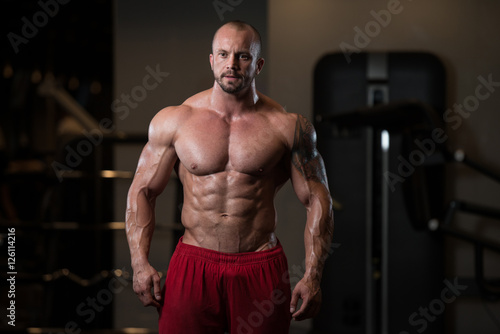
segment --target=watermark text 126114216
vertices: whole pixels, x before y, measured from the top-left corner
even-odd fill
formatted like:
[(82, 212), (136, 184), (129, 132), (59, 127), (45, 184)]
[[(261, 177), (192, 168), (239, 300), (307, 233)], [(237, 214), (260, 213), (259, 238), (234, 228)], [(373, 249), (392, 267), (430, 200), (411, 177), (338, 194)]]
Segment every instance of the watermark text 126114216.
[(8, 253), (8, 264), (7, 262), (8, 268), (7, 276), (8, 288), (8, 294), (7, 296), (9, 301), (8, 303), (7, 312), (8, 324), (15, 327), (16, 313), (15, 297), (16, 287), (16, 276), (17, 274), (15, 264), (16, 266), (16, 247), (15, 232), (15, 228), (9, 228), (7, 237)]

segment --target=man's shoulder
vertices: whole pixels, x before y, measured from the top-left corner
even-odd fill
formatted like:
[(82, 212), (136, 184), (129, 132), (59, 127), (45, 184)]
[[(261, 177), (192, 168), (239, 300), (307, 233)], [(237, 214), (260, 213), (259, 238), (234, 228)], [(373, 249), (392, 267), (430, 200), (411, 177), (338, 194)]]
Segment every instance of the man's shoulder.
[(161, 129), (161, 132), (176, 132), (181, 127), (183, 123), (195, 114), (198, 109), (203, 108), (207, 100), (207, 91), (203, 91), (192, 96), (179, 105), (165, 107), (156, 113), (151, 122), (150, 127), (152, 129)]
[(166, 107), (161, 110), (156, 114), (155, 118), (162, 120), (166, 119), (171, 122), (174, 121), (181, 121), (187, 118), (192, 115), (195, 110), (200, 108), (206, 104), (207, 98), (207, 94), (205, 90), (192, 96), (185, 100), (182, 104), (174, 106), (170, 106)]
[(300, 124), (307, 123), (308, 125), (312, 124), (308, 121), (307, 117), (301, 114), (287, 111), (287, 107), (281, 105), (277, 102), (267, 96), (260, 94), (260, 99), (262, 100), (264, 107), (263, 109), (267, 111), (270, 114), (277, 118), (280, 122), (287, 121), (289, 127), (292, 126), (294, 130), (296, 126), (300, 126)]
[(206, 105), (208, 96), (208, 90), (197, 93), (185, 100), (182, 104), (174, 106), (168, 106), (162, 109), (157, 113), (155, 117), (162, 118), (177, 118), (185, 116), (189, 116), (192, 112)]
[(286, 120), (292, 121), (296, 121), (298, 115), (293, 113), (288, 112), (286, 106), (283, 106), (276, 101), (269, 97), (263, 94), (259, 93), (259, 98), (262, 104), (261, 109), (274, 117), (275, 117), (281, 121)]
[(151, 126), (166, 125), (167, 123), (173, 125), (182, 120), (183, 117), (189, 112), (190, 108), (187, 106), (181, 105), (176, 106), (169, 106), (162, 109), (156, 113), (151, 122)]
[(261, 104), (261, 107), (270, 110), (277, 112), (282, 112), (280, 113), (286, 112), (285, 108), (280, 104), (276, 101), (268, 96), (260, 92), (258, 92), (258, 97)]

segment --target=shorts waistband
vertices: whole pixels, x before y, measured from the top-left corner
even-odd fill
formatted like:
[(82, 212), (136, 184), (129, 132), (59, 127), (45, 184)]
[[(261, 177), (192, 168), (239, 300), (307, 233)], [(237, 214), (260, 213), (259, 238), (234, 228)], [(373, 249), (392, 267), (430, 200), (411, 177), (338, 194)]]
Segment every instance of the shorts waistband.
[(221, 252), (196, 246), (183, 243), (181, 237), (176, 247), (176, 253), (179, 255), (198, 257), (208, 261), (220, 263), (235, 264), (246, 264), (264, 262), (285, 256), (281, 243), (277, 239), (277, 244), (273, 248), (265, 250), (253, 252), (229, 253)]

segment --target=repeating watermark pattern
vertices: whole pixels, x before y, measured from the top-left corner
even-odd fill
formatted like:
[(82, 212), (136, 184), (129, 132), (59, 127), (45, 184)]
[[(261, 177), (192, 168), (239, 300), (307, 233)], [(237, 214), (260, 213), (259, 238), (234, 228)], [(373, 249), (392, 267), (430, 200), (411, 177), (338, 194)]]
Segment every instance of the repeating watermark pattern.
[(56, 16), (60, 9), (60, 5), (64, 5), (70, 2), (70, 0), (46, 0), (48, 1), (39, 0), (37, 4), (41, 9), (33, 14), (31, 21), (25, 15), (21, 19), (23, 24), (20, 31), (20, 34), (13, 32), (8, 32), (7, 37), (16, 55), (20, 50), (20, 46), (24, 44), (25, 45), (39, 33), (39, 29), (41, 29), (47, 25), (50, 19)]
[[(304, 259), (300, 265), (294, 264), (290, 267), (290, 276), (286, 278), (292, 286), (296, 285), (303, 277), (306, 271), (306, 264)], [(329, 245), (322, 244), (322, 248), (327, 251), (320, 260), (320, 262), (323, 262), (338, 249), (342, 245), (339, 243), (333, 243)], [(285, 280), (285, 277), (282, 278)]]
[(69, 145), (65, 145), (65, 164), (58, 161), (53, 161), (51, 165), (59, 181), (62, 182), (65, 173), (74, 171), (83, 161), (83, 159), (93, 153), (95, 147), (99, 146), (102, 142), (104, 138), (104, 135), (111, 134), (116, 127), (110, 119), (105, 118), (99, 122), (99, 129), (94, 129), (90, 131), (83, 130), (83, 134), (86, 138), (79, 141), (74, 148)]
[(237, 6), (241, 4), (244, 0), (224, 0), (226, 1), (220, 0), (213, 0), (212, 4), (220, 20), (223, 21), (224, 19), (224, 13), (229, 12), (227, 11), (232, 12), (235, 8)]
[[(59, 181), (62, 182), (64, 173), (74, 171), (83, 161), (83, 159), (93, 153), (94, 149), (102, 143), (104, 136), (112, 133), (116, 127), (112, 120), (108, 118), (104, 118), (98, 123), (99, 127), (90, 131), (84, 130), (83, 132), (84, 138), (79, 141), (74, 148), (66, 144), (65, 151), (64, 163), (55, 160), (51, 165)], [(128, 117), (130, 113), (130, 109), (136, 109), (140, 102), (144, 101), (147, 97), (149, 92), (157, 88), (170, 73), (161, 71), (159, 63), (153, 68), (149, 66), (144, 67), (147, 73), (143, 78), (141, 84), (133, 87), (129, 93), (121, 93), (119, 98), (114, 100), (111, 105), (111, 109), (118, 119), (123, 120)]]
[[(343, 41), (338, 45), (343, 53), (345, 58), (348, 63), (351, 63), (351, 55), (354, 53), (359, 53), (369, 45), (373, 39), (377, 37), (381, 33), (382, 29), (387, 27), (391, 22), (393, 16), (401, 13), (404, 8), (400, 0), (389, 0), (387, 4), (387, 9), (382, 9), (378, 11), (372, 10), (369, 12), (374, 19), (367, 22), (364, 27), (364, 32), (359, 26), (355, 26), (353, 29), (355, 33), (353, 40), (353, 45)], [(413, 0), (406, 0), (411, 1)]]
[(8, 290), (7, 295), (8, 300), (7, 315), (9, 325), (15, 327), (16, 315), (16, 300), (15, 296), (16, 290), (16, 277), (17, 273), (16, 268), (16, 233), (15, 228), (8, 228), (7, 241), (8, 250), (7, 253), (8, 258), (7, 263), (8, 272), (7, 273)]
[[(415, 312), (410, 315), (408, 320), (410, 325), (415, 328), (418, 333), (423, 333), (428, 328), (428, 324), (434, 322), (439, 316), (443, 314), (446, 308), (446, 304), (449, 304), (455, 301), (468, 286), (458, 284), (458, 277), (455, 277), (453, 283), (448, 280), (444, 280), (445, 287), (441, 291), (440, 297), (432, 300), (427, 307), (419, 307), (418, 311)], [(398, 334), (411, 334), (407, 331), (402, 331)]]
[(284, 303), (287, 299), (285, 294), (281, 289), (276, 289), (272, 291), (272, 292), (269, 300), (265, 300), (261, 301), (254, 300), (252, 304), (255, 306), (255, 310), (248, 315), (246, 320), (239, 316), (237, 318), (238, 325), (237, 330), (237, 334), (250, 334), (254, 332), (254, 329), (260, 327), (264, 322), (265, 318), (270, 317), (274, 313), (275, 307), (280, 305)]
[[(409, 153), (408, 158), (406, 158), (401, 155), (398, 156), (399, 164), (397, 168), (397, 174), (387, 170), (383, 174), (385, 181), (393, 193), (398, 183), (402, 183), (415, 172), (415, 168), (423, 164), (427, 158), (434, 154), (438, 146), (444, 143), (449, 137), (445, 133), (444, 129), (436, 128), (431, 131), (431, 137), (422, 140), (416, 139), (414, 141), (416, 148)], [(445, 124), (449, 125), (452, 130), (457, 130), (462, 124), (464, 119), (470, 118), (468, 117), (479, 108), (481, 101), (487, 100), (495, 91), (497, 87), (500, 87), (500, 81), (494, 81), (491, 72), (486, 78), (481, 75), (476, 78), (479, 82), (475, 89), (474, 93), (465, 97), (461, 104), (455, 103), (452, 108), (447, 109), (443, 114), (443, 119)]]
[(111, 109), (117, 116), (121, 120), (122, 120), (128, 117), (131, 109), (136, 109), (140, 102), (144, 101), (147, 97), (149, 92), (155, 90), (171, 73), (161, 71), (159, 63), (157, 64), (154, 69), (149, 66), (144, 67), (147, 73), (142, 80), (142, 84), (134, 86), (131, 90), (129, 94), (121, 93), (119, 99), (115, 99), (112, 103)]
[(410, 152), (407, 159), (400, 155), (397, 158), (399, 162), (397, 169), (397, 174), (386, 170), (383, 175), (385, 180), (392, 192), (394, 192), (398, 183), (402, 183), (415, 172), (415, 168), (421, 165), (425, 162), (426, 158), (432, 156), (436, 150), (436, 146), (444, 143), (448, 138), (443, 129), (439, 128), (435, 128), (431, 133), (431, 138), (426, 138), (422, 140), (416, 139), (415, 138), (414, 143), (417, 148)]
[[(254, 330), (261, 326), (266, 318), (270, 317), (274, 312), (276, 306), (283, 304), (287, 300), (285, 293), (279, 289), (272, 290), (270, 299), (261, 301), (255, 300), (251, 304), (255, 306), (255, 310), (250, 313), (245, 319), (239, 315), (237, 319), (238, 324), (237, 331), (238, 334), (250, 334), (254, 333)], [(305, 258), (301, 265), (293, 265), (289, 271), (284, 273), (281, 279), (283, 283), (289, 283), (293, 286), (299, 282), (304, 276), (306, 269)], [(341, 245), (340, 243), (335, 243), (327, 244), (321, 239), (321, 246), (326, 251), (320, 260), (321, 262), (325, 261), (327, 257), (334, 253)]]
[(99, 290), (95, 296), (89, 296), (76, 307), (76, 313), (81, 319), (79, 320), (71, 320), (66, 323), (64, 328), (64, 332), (54, 333), (55, 334), (80, 334), (82, 331), (82, 319), (85, 324), (90, 324), (96, 317), (97, 313), (102, 312), (106, 306), (110, 305), (114, 299), (114, 295), (121, 293), (130, 283), (124, 276), (125, 268), (120, 269), (122, 270), (114, 270), (114, 276), (110, 279), (106, 288)]

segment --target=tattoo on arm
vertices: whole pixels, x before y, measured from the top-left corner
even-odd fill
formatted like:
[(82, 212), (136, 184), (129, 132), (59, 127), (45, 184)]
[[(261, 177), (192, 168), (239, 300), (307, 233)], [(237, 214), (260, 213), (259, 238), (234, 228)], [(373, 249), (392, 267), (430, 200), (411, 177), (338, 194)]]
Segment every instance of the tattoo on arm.
[(292, 162), (297, 171), (308, 181), (313, 181), (327, 184), (327, 179), (323, 161), (316, 147), (316, 135), (312, 125), (304, 116), (298, 115), (296, 125), (294, 137), (294, 142), (292, 152)]

